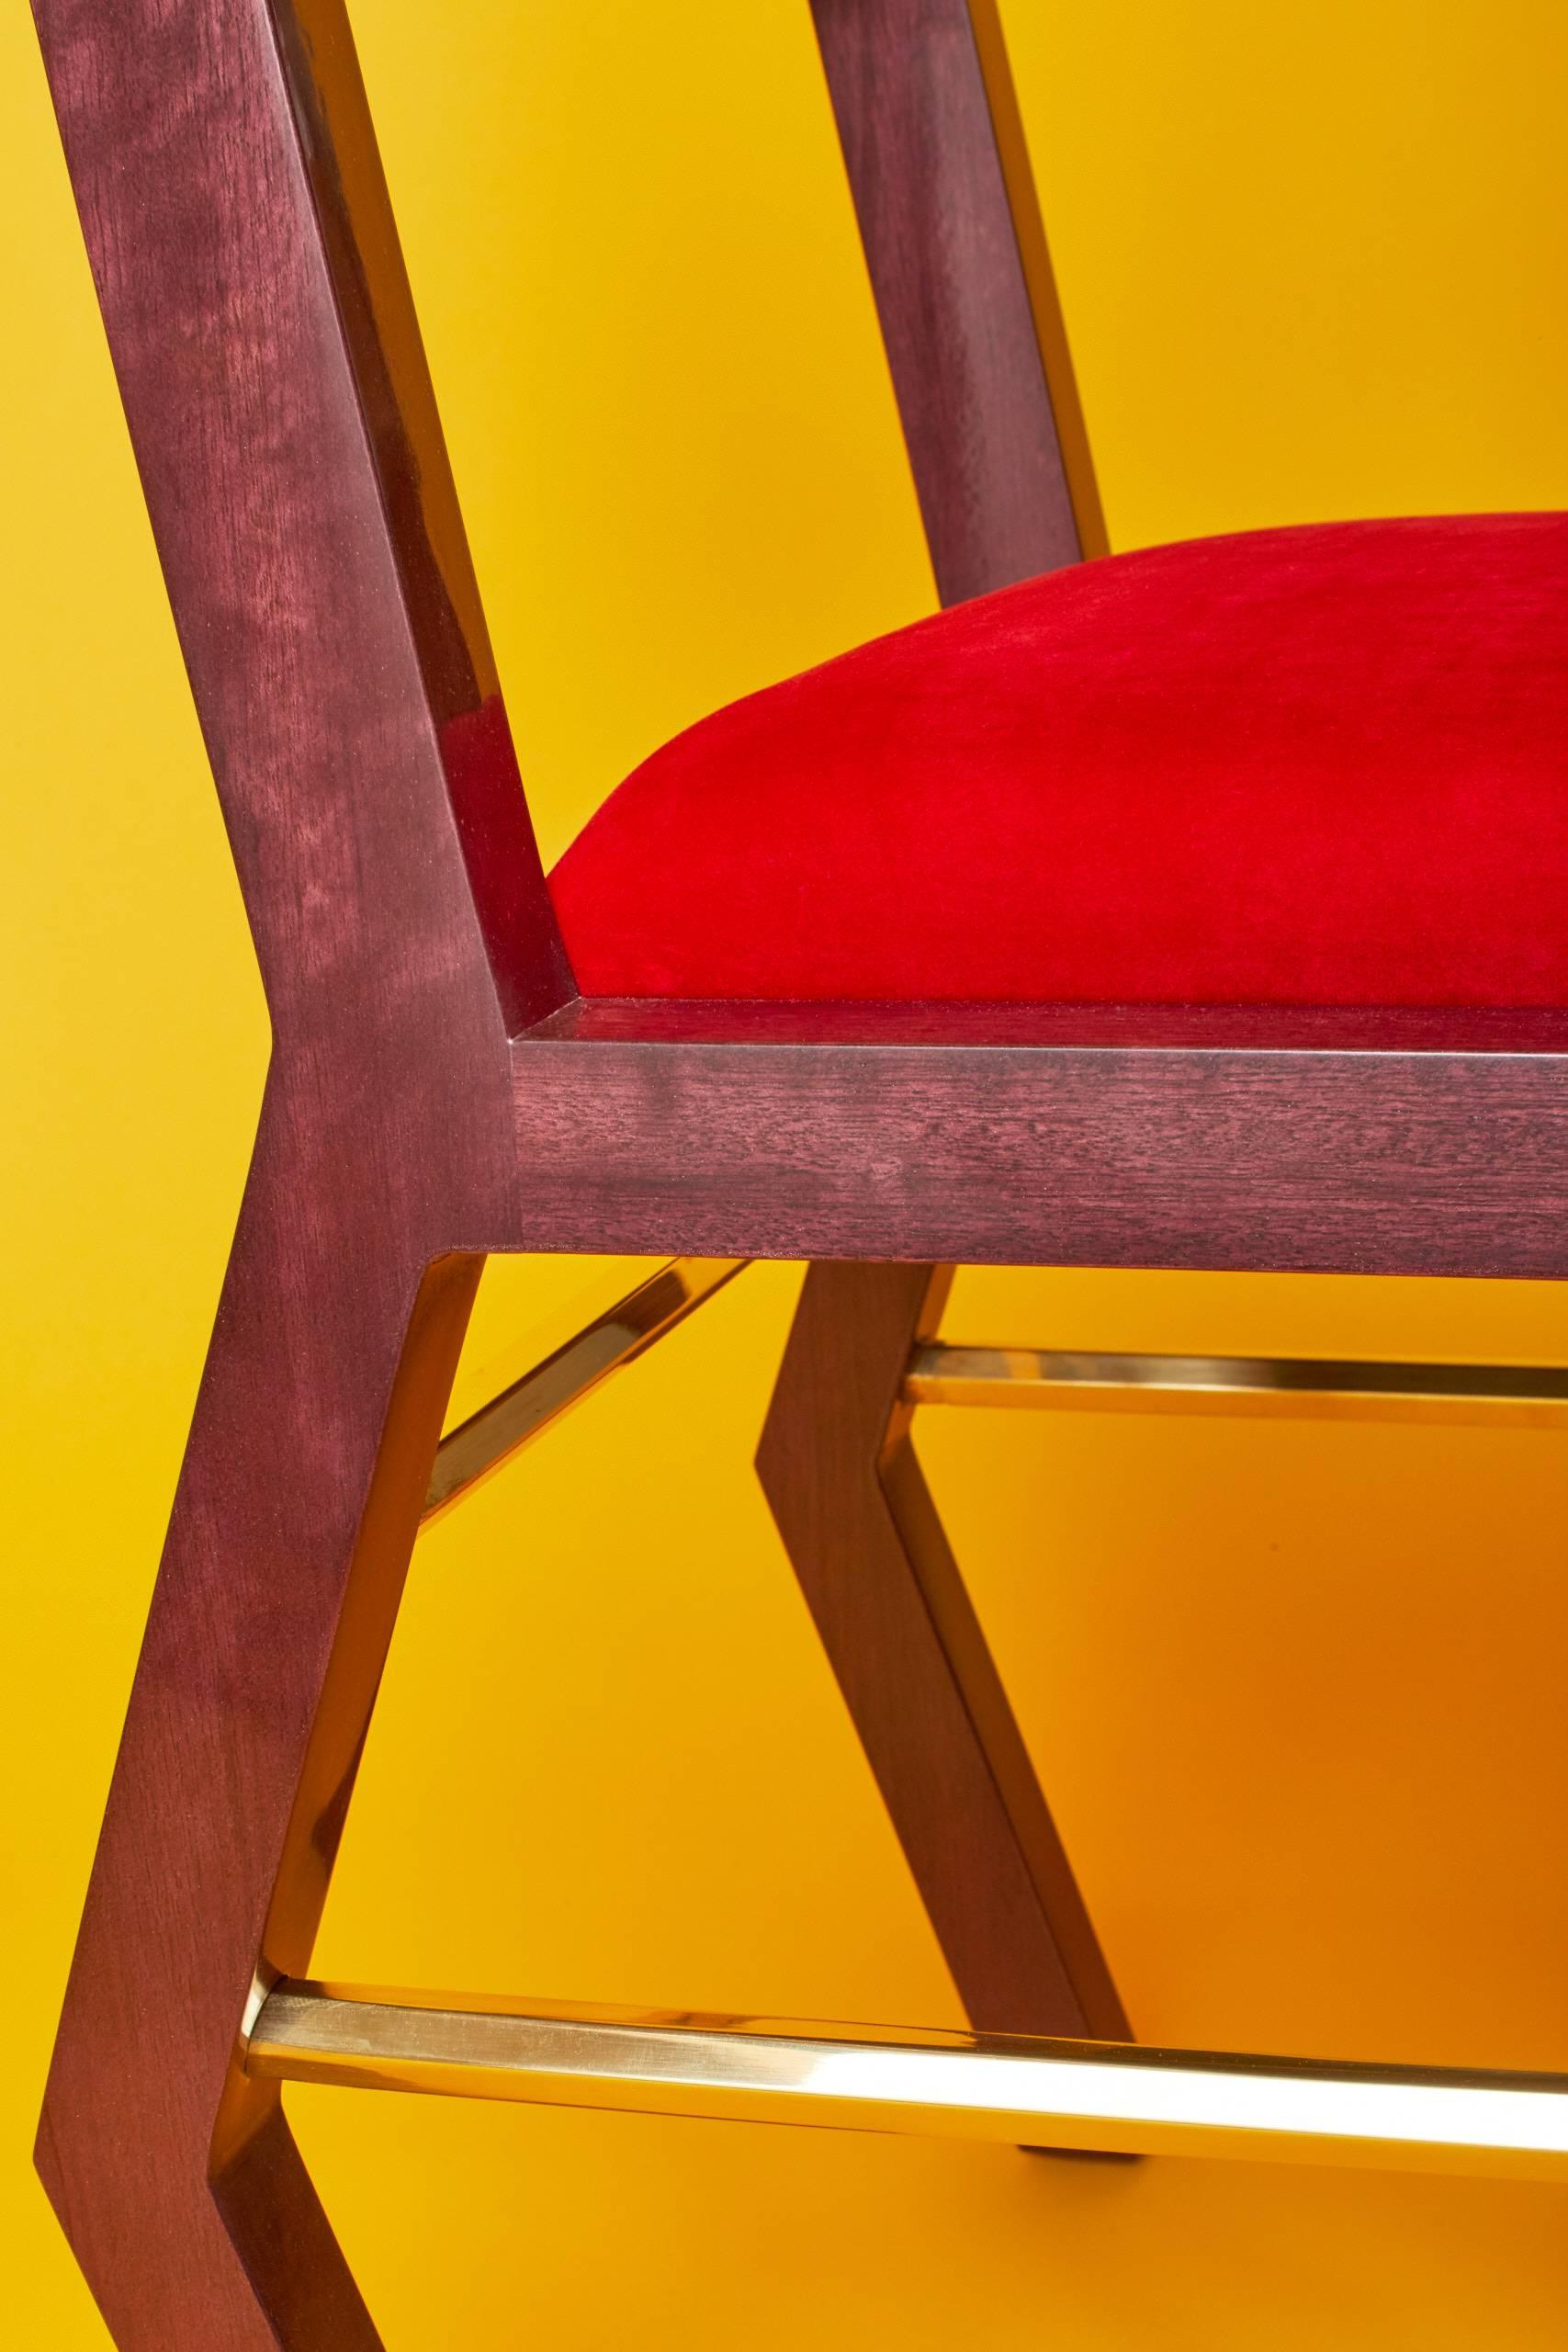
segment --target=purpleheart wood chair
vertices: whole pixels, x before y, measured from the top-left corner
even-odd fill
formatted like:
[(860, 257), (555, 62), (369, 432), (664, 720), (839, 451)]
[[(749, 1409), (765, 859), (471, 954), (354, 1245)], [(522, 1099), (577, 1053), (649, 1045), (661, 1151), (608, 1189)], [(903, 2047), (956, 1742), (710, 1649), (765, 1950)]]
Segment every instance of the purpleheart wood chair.
[[(39, 2141), (42, 2177), (122, 2352), (347, 2352), (379, 2341), (286, 2128), (280, 2086), (289, 2078), (985, 2137), (1056, 2147), (1551, 2167), (1568, 2154), (1568, 2081), (1198, 2056), (1136, 2046), (908, 1439), (920, 1405), (1081, 1399), (1560, 1413), (1562, 1374), (1487, 1368), (1111, 1359), (949, 1345), (937, 1319), (954, 1261), (1562, 1276), (1568, 1269), (1568, 861), (1563, 843), (1563, 518), (1349, 526), (1105, 560), (1083, 434), (992, 0), (815, 0), (814, 11), (942, 602), (956, 609), (705, 722), (623, 786), (547, 883), (535, 848), (341, 0), (35, 0), (43, 48), (144, 489), (256, 944), (276, 1037), (257, 1143), (86, 1905)], [(976, 2030), (790, 2026), (311, 1984), (310, 1947), (416, 1529), (758, 1256), (813, 1261), (760, 1456), (766, 1490)], [(443, 1414), (479, 1268), (492, 1250), (640, 1253), (671, 1261), (596, 1325), (442, 1441)]]

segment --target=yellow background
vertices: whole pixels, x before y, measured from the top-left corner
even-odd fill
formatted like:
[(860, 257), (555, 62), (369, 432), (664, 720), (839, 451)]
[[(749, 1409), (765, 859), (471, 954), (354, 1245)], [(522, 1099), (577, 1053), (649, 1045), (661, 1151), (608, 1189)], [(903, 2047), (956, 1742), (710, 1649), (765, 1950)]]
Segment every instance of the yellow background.
[[(1125, 1991), (1147, 2039), (1566, 2067), (1568, 1435), (930, 1416), (923, 1449)], [(6, 1480), (3, 2271), (10, 2342), (67, 2352), (107, 2341), (26, 2166), (47, 2046), (243, 1167), (266, 1050), (264, 1010), (133, 475), (25, 6), (0, 5), (0, 447), (8, 536), (0, 662), (4, 773)], [(928, 607), (931, 592), (803, 0), (357, 0), (355, 14), (524, 764), (548, 854), (643, 751), (706, 707)], [(327, 1968), (368, 1978), (941, 2023), (955, 2002), (810, 1633), (748, 1465), (798, 1275), (760, 1268), (422, 1545), (322, 1941)], [(1115, 544), (1349, 513), (1568, 504), (1568, 233), (1562, 145), (1568, 18), (1552, 0), (1012, 0), (1006, 12)], [(316, 2093), (293, 2101), (301, 2138), (393, 2352), (454, 2346), (1072, 2346), (1074, 2352), (1560, 2346), (1568, 2305), (1568, 2206), (1549, 2188), (1168, 2162), (1101, 2172), (956, 2146)], [(950, 1329), (1070, 1345), (1568, 1357), (1568, 1296), (1546, 1287), (1033, 1274), (962, 1276)], [(463, 1378), (468, 1396), (614, 1290), (626, 1268), (521, 1261), (489, 1279)]]

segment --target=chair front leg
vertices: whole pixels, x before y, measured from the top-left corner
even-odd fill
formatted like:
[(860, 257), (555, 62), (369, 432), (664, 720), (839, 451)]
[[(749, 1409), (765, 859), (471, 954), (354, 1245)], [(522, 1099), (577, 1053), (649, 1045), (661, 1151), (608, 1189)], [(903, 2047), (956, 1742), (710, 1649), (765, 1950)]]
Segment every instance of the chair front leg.
[(272, 1971), (304, 1971), (481, 1260), (446, 1259), (427, 1267), (389, 1240), (385, 1201), (324, 1215), (311, 1172), (291, 1160), (287, 1114), (268, 1111), (241, 1219), (136, 1678), (50, 2080), (37, 2156), (46, 2186), (120, 2352), (378, 2352), (379, 2340), (288, 2131), (274, 2086), (247, 2084), (237, 2072), (243, 2026)]
[(934, 1335), (953, 1270), (925, 1264), (818, 1262), (809, 1268), (759, 1452), (758, 1469), (785, 1545), (972, 2025), (979, 2030), (1094, 2039), (1132, 2039), (1114, 1985), (910, 1441), (911, 1408), (900, 1396), (912, 1348)]

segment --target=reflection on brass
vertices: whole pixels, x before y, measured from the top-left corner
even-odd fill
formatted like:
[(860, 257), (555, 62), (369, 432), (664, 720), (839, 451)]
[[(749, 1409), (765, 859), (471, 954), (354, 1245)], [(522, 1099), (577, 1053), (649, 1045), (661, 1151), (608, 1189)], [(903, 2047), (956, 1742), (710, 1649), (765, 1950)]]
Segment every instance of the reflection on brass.
[(1022, 2137), (1063, 2147), (1535, 2177), (1568, 2174), (1568, 2076), (1342, 2064), (1160, 2050), (1133, 2044), (1065, 2041), (521, 2001), (463, 2005), (453, 1996), (285, 1982), (263, 2004), (246, 2054), (251, 2075), (527, 2102), (1017, 2143)]
[(906, 1404), (1059, 1409), (1083, 1408), (1299, 1417), (1461, 1421), (1525, 1427), (1560, 1424), (1568, 1405), (1568, 1373), (1557, 1368), (1290, 1359), (1095, 1354), (931, 1343), (919, 1347), (911, 1356), (901, 1391)]
[(651, 1347), (748, 1264), (745, 1259), (681, 1259), (671, 1261), (446, 1436), (438, 1448), (423, 1517), (425, 1522), (444, 1510), (615, 1373)]

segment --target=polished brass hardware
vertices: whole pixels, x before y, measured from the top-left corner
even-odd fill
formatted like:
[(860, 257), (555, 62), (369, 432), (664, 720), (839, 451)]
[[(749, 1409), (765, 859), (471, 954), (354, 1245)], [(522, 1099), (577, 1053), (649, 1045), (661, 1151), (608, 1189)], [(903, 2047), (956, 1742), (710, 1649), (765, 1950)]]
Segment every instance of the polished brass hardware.
[(1069, 2148), (1537, 2177), (1568, 2175), (1568, 2076), (1320, 2062), (931, 2030), (911, 2030), (534, 2001), (462, 2002), (455, 1996), (284, 1982), (267, 1996), (255, 2021), (244, 2064), (251, 2076), (547, 2104), (1017, 2143), (1021, 2136)]
[[(251, 2021), (244, 2067), (253, 2079), (311, 2081), (524, 2102), (952, 2137), (1123, 2154), (1168, 2154), (1470, 2173), (1568, 2176), (1568, 2077), (1190, 2052), (1133, 2045), (769, 2019), (332, 1985), (284, 1980), (265, 1994)], [(1469, 1420), (1512, 1427), (1560, 1423), (1568, 1404), (1568, 1373), (1558, 1369), (1330, 1360), (1088, 1353), (929, 1343), (913, 1350), (900, 1390), (903, 1404)], [(747, 1260), (673, 1260), (455, 1430), (440, 1444), (424, 1516), (433, 1518), (689, 1315), (748, 1263)]]
[(901, 1389), (906, 1404), (1035, 1409), (1096, 1409), (1353, 1419), (1458, 1420), (1506, 1426), (1560, 1425), (1568, 1406), (1568, 1373), (1557, 1368), (1376, 1362), (1348, 1360), (1078, 1353), (1012, 1348), (967, 1347), (937, 1342), (920, 1345), (911, 1357)]
[(425, 1522), (444, 1511), (612, 1375), (651, 1347), (737, 1274), (749, 1261), (742, 1259), (679, 1259), (669, 1262), (447, 1434), (438, 1448), (423, 1518)]
[[(1557, 1422), (1568, 1408), (1568, 1372), (1542, 1367), (1451, 1365), (1326, 1360), (1083, 1353), (931, 1343), (914, 1351), (901, 1392), (906, 1404), (1046, 1409), (1100, 1409), (1372, 1419), (1473, 1420), (1494, 1425), (1531, 1426)], [(426, 1521), (444, 1511), (617, 1371), (644, 1352), (743, 1269), (743, 1259), (682, 1259), (669, 1262), (450, 1432), (439, 1446), (423, 1514)]]

